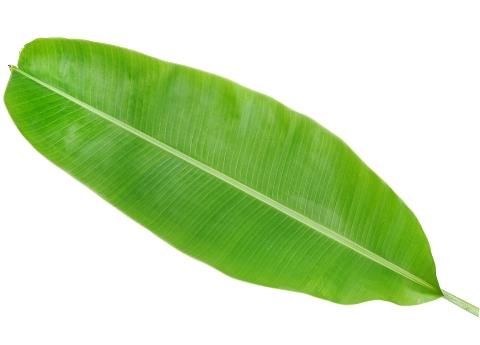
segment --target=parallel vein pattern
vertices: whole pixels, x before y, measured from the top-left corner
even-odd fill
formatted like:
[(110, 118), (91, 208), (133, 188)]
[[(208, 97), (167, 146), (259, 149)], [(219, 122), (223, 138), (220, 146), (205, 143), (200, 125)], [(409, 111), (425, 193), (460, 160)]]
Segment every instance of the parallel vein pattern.
[(383, 181), (379, 178), (338, 138), (310, 119), (291, 110), (274, 100), (219, 77), (182, 66), (160, 61), (138, 53), (112, 46), (78, 40), (40, 39), (28, 44), (21, 53), (18, 69), (14, 68), (5, 97), (6, 104), (18, 128), (37, 150), (128, 215), (179, 249), (234, 277), (263, 285), (299, 291), (344, 304), (381, 299), (404, 305), (426, 302), (442, 295), (435, 274), (435, 267), (426, 238), (414, 215)]

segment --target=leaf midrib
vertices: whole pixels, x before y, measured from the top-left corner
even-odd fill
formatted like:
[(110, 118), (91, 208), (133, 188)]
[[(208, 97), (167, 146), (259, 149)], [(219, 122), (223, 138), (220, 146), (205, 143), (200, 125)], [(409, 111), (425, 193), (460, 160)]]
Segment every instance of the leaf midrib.
[(17, 72), (36, 83), (72, 102), (111, 123), (155, 146), (165, 151), (232, 186), (250, 196), (260, 201), (294, 219), (366, 258), (410, 280), (415, 283), (434, 291), (437, 291), (432, 285), (421, 278), (353, 241), (339, 234), (325, 226), (315, 221), (279, 202), (267, 196), (231, 177), (213, 168), (202, 162), (195, 159), (167, 144), (158, 140), (120, 120), (110, 115), (67, 93), (62, 90), (39, 79), (15, 66), (10, 66), (11, 72)]

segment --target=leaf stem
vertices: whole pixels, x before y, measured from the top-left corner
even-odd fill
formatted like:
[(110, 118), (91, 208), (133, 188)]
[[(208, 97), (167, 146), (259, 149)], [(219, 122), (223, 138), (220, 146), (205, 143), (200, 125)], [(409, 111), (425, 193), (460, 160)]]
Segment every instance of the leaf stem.
[(469, 312), (478, 317), (480, 316), (479, 313), (479, 307), (476, 306), (452, 294), (444, 290), (442, 290), (442, 291), (444, 298), (461, 308)]

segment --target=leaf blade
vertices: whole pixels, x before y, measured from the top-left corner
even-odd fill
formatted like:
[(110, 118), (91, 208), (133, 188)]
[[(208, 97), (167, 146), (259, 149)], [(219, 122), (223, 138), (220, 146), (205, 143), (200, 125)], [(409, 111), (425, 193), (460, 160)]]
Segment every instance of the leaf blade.
[[(134, 59), (136, 64), (140, 59), (142, 63), (149, 67), (160, 64), (160, 67), (151, 68), (158, 72), (159, 70), (169, 70), (171, 75), (168, 78), (163, 77), (155, 82), (162, 85), (162, 87), (173, 87), (175, 91), (173, 95), (165, 91), (169, 95), (159, 97), (168, 100), (170, 98), (176, 102), (179, 100), (185, 100), (185, 94), (193, 98), (195, 102), (189, 101), (183, 105), (173, 104), (171, 106), (176, 111), (184, 112), (187, 119), (192, 116), (187, 113), (192, 103), (201, 105), (202, 102), (206, 102), (205, 109), (218, 109), (218, 102), (228, 104), (222, 107), (230, 110), (232, 103), (240, 109), (233, 119), (239, 118), (239, 121), (231, 121), (231, 118), (228, 118), (232, 125), (228, 127), (220, 121), (223, 126), (221, 130), (229, 133), (231, 136), (233, 131), (231, 128), (238, 131), (245, 127), (250, 130), (252, 127), (251, 115), (249, 112), (246, 116), (245, 106), (239, 104), (245, 101), (245, 95), (252, 98), (248, 101), (249, 107), (253, 107), (252, 104), (257, 104), (257, 107), (270, 113), (266, 120), (259, 115), (259, 126), (252, 126), (256, 133), (253, 137), (261, 137), (263, 140), (253, 142), (256, 146), (260, 142), (267, 142), (269, 138), (261, 130), (265, 124), (271, 124), (271, 120), (280, 121), (282, 128), (277, 128), (284, 138), (293, 137), (287, 150), (280, 153), (287, 152), (287, 156), (293, 157), (290, 151), (291, 146), (300, 148), (301, 150), (312, 149), (316, 145), (325, 145), (329, 152), (333, 146), (336, 150), (334, 153), (339, 154), (332, 160), (329, 155), (323, 163), (324, 170), (333, 170), (330, 174), (339, 172), (342, 174), (342, 170), (337, 167), (338, 156), (350, 163), (352, 169), (357, 169), (357, 173), (369, 182), (362, 186), (362, 193), (364, 188), (371, 187), (370, 184), (375, 184), (375, 188), (381, 191), (377, 199), (377, 205), (383, 202), (395, 203), (394, 206), (398, 208), (396, 212), (403, 212), (406, 219), (396, 219), (398, 225), (411, 225), (413, 230), (409, 231), (413, 233), (423, 249), (419, 253), (417, 247), (410, 249), (405, 247), (415, 255), (398, 264), (391, 259), (387, 260), (384, 256), (376, 253), (377, 251), (372, 251), (371, 248), (362, 247), (363, 243), (359, 244), (338, 231), (334, 231), (314, 220), (309, 224), (308, 210), (303, 207), (296, 207), (304, 212), (300, 213), (291, 206), (296, 204), (288, 199), (289, 204), (287, 210), (283, 209), (284, 204), (274, 199), (282, 199), (278, 191), (269, 189), (272, 185), (278, 189), (283, 188), (286, 190), (284, 193), (287, 197), (298, 194), (309, 201), (318, 202), (308, 189), (301, 189), (296, 185), (292, 192), (290, 186), (275, 181), (275, 177), (277, 174), (272, 167), (286, 165), (285, 160), (278, 159), (281, 156), (276, 150), (269, 150), (277, 158), (276, 165), (270, 162), (270, 166), (262, 171), (260, 168), (257, 175), (254, 178), (248, 178), (248, 167), (247, 170), (247, 178), (243, 174), (237, 174), (242, 178), (248, 180), (249, 186), (233, 178), (229, 180), (230, 176), (215, 169), (215, 177), (226, 176), (226, 183), (235, 186), (238, 181), (239, 185), (236, 185), (244, 192), (246, 191), (251, 192), (246, 194), (263, 202), (267, 201), (268, 206), (276, 206), (277, 211), (283, 211), (289, 217), (304, 223), (304, 225), (310, 225), (310, 228), (315, 227), (318, 233), (318, 224), (322, 226), (321, 235), (328, 237), (328, 240), (318, 238), (303, 226), (299, 226), (287, 219), (261, 206), (250, 207), (249, 204), (253, 202), (250, 200), (247, 204), (244, 200), (246, 198), (233, 193), (222, 185), (217, 185), (210, 181), (204, 184), (213, 186), (227, 195), (236, 195), (229, 198), (220, 200), (229, 200), (250, 211), (240, 212), (233, 224), (218, 223), (218, 218), (222, 219), (221, 214), (217, 209), (214, 211), (216, 222), (214, 225), (239, 226), (242, 231), (231, 231), (227, 237), (217, 243), (209, 238), (213, 235), (206, 230), (203, 234), (200, 230), (200, 236), (198, 230), (195, 238), (204, 242), (212, 241), (215, 245), (210, 243), (202, 243), (208, 249), (198, 250), (198, 243), (194, 243), (191, 238), (188, 240), (170, 237), (171, 235), (165, 233), (164, 227), (159, 227), (158, 224), (151, 224), (156, 222), (141, 217), (150, 218), (156, 211), (150, 209), (148, 217), (142, 214), (139, 210), (133, 210), (134, 207), (116, 199), (120, 197), (114, 187), (105, 189), (105, 192), (102, 192), (102, 185), (89, 186), (125, 212), (182, 250), (210, 264), (231, 275), (247, 280), (274, 287), (280, 287), (300, 291), (342, 303), (357, 303), (369, 299), (387, 299), (399, 304), (417, 304), (442, 296), (435, 277), (433, 259), (431, 259), (428, 243), (413, 215), (383, 182), (379, 179), (337, 138), (308, 119), (293, 112), (268, 98), (209, 74), (162, 62), (144, 56), (139, 57), (130, 51), (120, 50), (120, 48), (101, 45), (102, 49), (106, 51), (103, 57), (101, 53), (99, 58), (94, 51), (100, 45), (82, 41), (78, 42), (66, 41), (66, 40), (47, 40), (47, 46), (54, 44), (55, 50), (63, 53), (70, 51), (67, 61), (69, 64), (62, 62), (61, 54), (53, 59), (57, 59), (51, 68), (52, 62), (47, 58), (48, 63), (38, 63), (38, 55), (44, 54), (43, 51), (51, 51), (52, 50), (46, 49), (42, 41), (33, 44), (37, 49), (32, 54), (23, 52), (19, 62), (34, 72), (30, 72), (44, 77), (44, 79), (50, 79), (46, 77), (47, 73), (52, 80), (58, 84), (56, 86), (51, 86), (57, 90), (66, 89), (70, 91), (60, 91), (65, 94), (59, 96), (71, 95), (70, 101), (77, 99), (76, 91), (72, 89), (72, 79), (76, 79), (81, 88), (92, 92), (85, 87), (96, 83), (98, 78), (92, 82), (86, 82), (78, 79), (78, 72), (74, 74), (74, 78), (67, 76), (67, 82), (58, 76), (65, 76), (59, 66), (69, 65), (70, 73), (72, 68), (78, 68), (80, 62), (71, 56), (80, 55), (78, 51), (80, 45), (84, 50), (82, 59), (87, 59), (86, 56), (92, 57), (86, 65), (89, 66), (87, 69), (92, 69), (96, 72), (105, 68), (105, 57), (114, 51), (124, 57), (118, 60), (127, 61), (127, 66), (132, 56), (139, 58)], [(153, 113), (153, 120), (147, 116), (137, 116), (132, 118), (128, 114), (117, 114), (114, 116), (106, 113), (94, 106), (82, 101), (88, 106), (84, 110), (98, 113), (98, 110), (108, 116), (102, 116), (115, 122), (117, 125), (120, 123), (127, 123), (129, 127), (134, 129), (133, 131), (138, 136), (142, 137), (144, 135), (149, 138), (154, 138), (155, 143), (163, 142), (156, 138), (158, 136), (162, 138), (162, 134), (156, 133), (155, 137), (147, 132), (155, 127), (155, 116), (160, 117), (167, 112), (166, 105), (158, 103)], [(126, 89), (131, 93), (132, 85), (137, 85), (131, 78), (132, 71), (128, 70), (126, 73), (114, 68), (107, 79), (106, 77), (108, 73), (103, 72), (102, 80), (110, 80), (111, 86), (116, 84), (127, 84), (130, 87)], [(213, 102), (210, 100), (206, 101), (200, 97), (194, 95), (194, 91), (187, 91), (184, 90), (186, 84), (189, 89), (191, 82), (193, 86), (198, 85), (200, 79), (200, 84), (207, 83), (210, 88), (206, 90), (211, 93), (212, 88), (222, 89), (222, 91), (212, 91), (221, 95), (217, 97), (220, 99)], [(202, 164), (195, 163), (197, 168), (202, 166), (203, 163), (208, 169), (202, 169), (208, 173), (209, 167), (218, 165), (218, 160), (209, 158), (210, 151), (198, 153), (196, 150), (190, 150), (189, 154), (185, 154), (188, 159), (186, 161), (194, 162)], [(176, 132), (173, 130), (165, 132), (164, 140), (173, 142), (188, 152), (186, 148), (189, 146), (182, 143), (182, 141), (177, 141), (174, 136), (188, 128), (190, 124), (182, 117), (180, 125), (176, 124), (181, 129)], [(365, 256), (365, 253), (373, 253), (366, 256), (370, 260), (376, 258), (373, 261), (383, 267), (375, 267), (359, 259), (351, 253), (347, 253), (336, 246), (339, 242), (345, 246), (345, 243), (350, 251), (357, 245), (359, 250), (352, 250)], [(423, 270), (428, 271), (428, 278), (425, 279), (425, 274), (419, 274), (420, 278), (409, 270), (412, 261), (416, 261), (419, 256), (425, 263)], [(299, 123), (295, 128), (302, 136), (310, 135), (309, 131), (318, 136), (318, 133), (322, 134), (322, 142), (311, 142), (305, 145), (304, 138), (296, 136), (297, 132), (291, 133), (290, 126)], [(344, 176), (342, 184), (328, 187), (335, 192), (335, 186), (338, 189), (345, 188), (348, 192), (355, 194), (354, 192), (358, 193), (358, 186), (348, 181), (351, 175)], [(186, 181), (204, 181), (204, 176), (198, 175), (197, 179), (192, 179), (192, 171), (184, 167), (184, 169), (190, 173), (185, 177), (174, 183), (179, 189), (193, 191), (186, 187)], [(88, 181), (96, 173), (91, 171), (85, 177), (77, 166), (70, 167), (70, 172), (68, 166), (66, 170), (88, 185), (92, 181)], [(274, 232), (264, 230), (262, 226), (275, 226), (275, 223), (282, 230), (278, 230), (288, 240), (291, 233), (297, 234), (293, 239), (301, 244), (296, 246), (291, 244), (292, 239), (289, 241), (277, 238), (279, 235)], [(11, 113), (18, 113), (22, 112), (18, 109), (17, 101), (12, 101), (8, 95), (8, 89), (20, 90), (22, 87), (15, 86), (7, 88), (7, 93), (5, 99)], [(377, 222), (378, 212), (383, 210), (381, 207), (375, 208), (374, 212), (362, 210), (359, 211), (358, 208), (353, 211), (358, 212), (366, 212), (370, 217), (365, 221), (367, 224)], [(296, 172), (297, 170), (286, 167), (282, 174), (296, 177), (288, 181), (296, 183), (298, 178), (306, 175)], [(236, 158), (231, 161), (237, 165), (240, 160), (241, 166), (247, 165), (252, 158), (246, 155), (247, 158), (242, 161), (240, 154), (237, 153), (242, 150), (232, 150), (232, 153), (237, 154)], [(241, 224), (246, 216), (252, 216), (257, 221), (251, 224), (251, 228), (241, 227)], [(204, 197), (198, 200), (208, 200), (215, 208), (222, 208), (215, 196)], [(68, 132), (72, 125), (67, 119), (64, 119), (65, 127), (60, 130), (63, 134), (57, 140), (65, 140), (65, 131)], [(54, 158), (53, 161), (65, 169), (64, 154), (68, 152), (68, 148), (63, 150), (60, 158)], [(192, 134), (184, 137), (199, 143), (202, 139), (208, 142), (208, 138), (206, 139), (199, 134)], [(335, 213), (336, 204), (326, 202), (323, 206), (327, 207), (326, 215), (330, 213)], [(200, 127), (203, 130), (207, 128), (208, 134), (215, 133), (215, 123)], [(208, 211), (202, 210), (195, 215), (199, 219), (203, 220), (208, 217)], [(100, 101), (96, 103), (114, 112), (117, 106), (114, 101), (108, 107)], [(355, 196), (347, 195), (342, 190), (344, 199), (355, 205)], [(253, 245), (250, 237), (262, 239), (261, 243), (263, 248)], [(171, 222), (170, 226), (178, 226), (181, 223), (178, 217), (170, 217)], [(213, 151), (218, 151), (218, 143), (210, 140), (207, 146), (211, 147)], [(259, 270), (257, 266), (259, 263), (270, 263), (269, 269)], [(43, 152), (47, 157), (52, 156), (54, 149), (50, 146)], [(348, 268), (337, 257), (342, 258), (342, 260), (356, 262)], [(124, 92), (120, 92), (123, 105), (120, 109), (126, 108), (129, 109), (129, 106), (125, 104)], [(115, 180), (126, 181), (128, 179), (119, 172)], [(19, 123), (20, 116), (13, 117), (21, 130), (26, 125)], [(218, 248), (231, 246), (230, 251), (235, 254), (226, 253)], [(89, 96), (82, 95), (89, 99), (90, 103), (95, 103), (95, 93)], [(188, 80), (187, 83), (182, 82), (180, 88), (175, 81), (176, 78)], [(395, 277), (394, 279), (390, 273), (392, 272), (408, 279), (410, 282), (402, 281), (406, 279)], [(144, 199), (141, 200), (153, 201), (159, 201), (150, 195), (148, 197), (142, 196)], [(326, 269), (320, 269), (307, 260), (326, 266)], [(218, 228), (214, 234), (215, 237), (221, 237), (222, 229)], [(281, 253), (281, 256), (274, 253), (266, 245), (272, 245), (274, 249)], [(93, 60), (101, 60), (99, 65), (93, 68), (91, 67)], [(337, 212), (345, 218), (345, 214), (354, 214), (352, 217), (355, 218), (355, 212)], [(175, 148), (174, 156), (179, 157), (179, 153), (184, 154), (183, 151)], [(355, 294), (348, 290), (354, 285), (359, 291)], [(195, 233), (195, 224), (190, 224), (186, 227)], [(101, 155), (105, 158), (111, 154), (111, 148)], [(325, 282), (325, 277), (334, 276), (333, 282)], [(373, 249), (378, 249), (378, 243), (368, 243)], [(347, 275), (345, 272), (336, 272), (336, 268), (348, 269)], [(212, 163), (208, 165), (198, 160), (196, 156), (201, 156), (203, 161)], [(115, 160), (121, 161), (120, 157), (123, 153), (119, 152), (114, 156), (117, 157)], [(252, 232), (251, 229), (255, 229), (255, 231), (264, 231), (266, 233), (260, 236), (257, 232)], [(72, 141), (77, 145), (79, 140), (74, 134)], [(26, 111), (31, 114), (36, 113), (35, 107)], [(193, 204), (195, 207), (201, 207), (202, 202), (198, 201)], [(389, 253), (394, 258), (403, 257), (396, 253)], [(23, 133), (30, 140), (32, 140), (32, 133)], [(158, 179), (165, 175), (163, 170), (157, 174)], [(88, 160), (90, 152), (82, 153), (86, 156), (83, 159)], [(97, 152), (101, 146), (99, 143), (94, 144)], [(173, 191), (170, 195), (172, 199), (178, 198)], [(213, 251), (217, 253), (216, 255), (207, 254), (205, 251)], [(261, 159), (258, 158), (252, 160), (261, 165)], [(210, 118), (205, 116), (200, 121), (210, 121)], [(187, 209), (184, 204), (177, 204), (177, 207)], [(140, 187), (137, 186), (128, 192), (133, 193)], [(254, 216), (256, 212), (265, 215), (261, 217)], [(142, 76), (148, 79), (151, 84), (152, 76)], [(361, 198), (361, 200), (370, 200), (368, 195)], [(360, 272), (354, 272), (359, 266), (363, 269)], [(37, 148), (45, 144), (33, 143)], [(227, 207), (226, 209), (232, 214), (235, 211)], [(281, 250), (282, 246), (290, 248), (286, 251)], [(288, 271), (280, 265), (287, 264)], [(96, 85), (94, 89), (98, 90), (103, 87)], [(70, 46), (68, 50), (64, 47), (72, 44), (77, 47)], [(387, 262), (382, 265), (379, 261), (382, 259)], [(220, 143), (224, 143), (227, 138), (223, 137)], [(81, 75), (94, 74), (87, 71)], [(78, 160), (78, 151), (73, 160)], [(124, 163), (125, 166), (132, 167), (132, 164)], [(153, 89), (160, 90), (162, 88), (154, 86)], [(211, 225), (213, 222), (210, 220), (205, 223)], [(136, 96), (141, 99), (149, 96)], [(323, 178), (322, 181), (329, 181), (328, 178)], [(231, 94), (223, 90), (226, 89), (231, 91)], [(195, 126), (190, 133), (195, 133)], [(314, 238), (315, 244), (309, 243)], [(275, 259), (265, 258), (269, 255)], [(252, 138), (245, 134), (244, 138)], [(186, 234), (186, 237), (191, 237), (190, 233)], [(101, 165), (97, 160), (94, 164)], [(119, 83), (118, 80), (128, 80)], [(214, 119), (218, 120), (219, 116), (225, 116), (222, 114)], [(228, 258), (230, 254), (236, 257)], [(385, 272), (386, 267), (391, 272)], [(266, 104), (259, 104), (260, 100)], [(301, 165), (300, 170), (306, 168)], [(274, 180), (274, 184), (267, 181)], [(162, 186), (163, 190), (169, 186)], [(305, 256), (301, 258), (296, 257), (300, 255)], [(292, 274), (291, 270), (298, 270)], [(275, 275), (281, 273), (280, 278)], [(49, 85), (46, 81), (43, 86)], [(173, 110), (168, 110), (168, 112), (174, 113)], [(308, 255), (301, 251), (306, 250)], [(72, 55), (71, 51), (75, 51), (75, 54)], [(147, 89), (144, 87), (139, 88), (143, 90)], [(273, 144), (278, 145), (278, 140)], [(307, 168), (312, 168), (306, 163)], [(224, 166), (224, 171), (229, 169)], [(219, 259), (220, 256), (226, 263)], [(319, 274), (312, 278), (311, 275)], [(154, 171), (152, 166), (148, 168)], [(401, 267), (407, 265), (407, 269)], [(234, 147), (231, 143), (226, 144)], [(298, 236), (302, 236), (303, 238), (298, 239)], [(62, 46), (61, 50), (57, 45)], [(144, 112), (140, 112), (140, 115), (143, 115)], [(335, 248), (329, 251), (328, 248)], [(104, 81), (99, 81), (101, 85)], [(26, 72), (23, 73), (32, 76)], [(298, 164), (298, 161), (292, 160)], [(386, 237), (381, 238), (383, 241)], [(87, 133), (88, 137), (91, 133)], [(330, 166), (334, 166), (334, 170)], [(424, 282), (423, 287), (420, 286)], [(189, 242), (186, 244), (183, 241)], [(247, 251), (247, 256), (244, 252)], [(193, 73), (193, 77), (190, 74)], [(145, 206), (145, 202), (142, 205)]]

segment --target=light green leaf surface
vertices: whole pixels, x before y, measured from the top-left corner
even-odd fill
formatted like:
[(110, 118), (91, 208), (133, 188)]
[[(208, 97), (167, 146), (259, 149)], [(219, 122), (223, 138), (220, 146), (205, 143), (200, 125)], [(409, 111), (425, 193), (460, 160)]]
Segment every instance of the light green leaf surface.
[[(18, 128), (31, 144), (47, 158), (82, 182), (119, 209), (180, 250), (236, 278), (267, 286), (303, 292), (338, 303), (349, 304), (381, 298), (404, 306), (433, 300), (444, 295), (436, 278), (434, 262), (428, 242), (417, 219), (397, 195), (351, 151), (344, 142), (312, 120), (267, 97), (222, 78), (190, 68), (162, 61), (122, 48), (80, 40), (37, 39), (23, 49), (17, 67), (12, 67), (12, 74), (5, 95), (5, 103)], [(478, 308), (445, 293), (453, 302), (478, 315)]]

